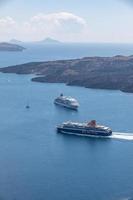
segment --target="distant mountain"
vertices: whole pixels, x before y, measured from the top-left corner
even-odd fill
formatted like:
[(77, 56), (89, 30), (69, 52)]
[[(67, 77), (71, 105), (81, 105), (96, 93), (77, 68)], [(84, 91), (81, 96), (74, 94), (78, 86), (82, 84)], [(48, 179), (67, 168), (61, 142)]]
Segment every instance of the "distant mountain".
[(31, 41), (24, 42), (19, 40), (13, 39), (12, 39), (8, 42), (14, 44), (19, 44), (20, 45), (24, 43), (25, 43), (29, 44), (27, 43), (31, 44), (29, 43), (38, 44), (60, 44), (61, 42), (57, 40), (50, 38), (45, 38), (44, 40), (36, 41), (31, 42)]
[(0, 51), (23, 51), (25, 48), (19, 45), (15, 44), (13, 44), (5, 42), (1, 42), (0, 45)]
[(23, 43), (23, 42), (15, 39), (11, 39), (9, 42), (9, 43), (18, 44)]
[(60, 44), (61, 42), (57, 40), (50, 38), (45, 38), (44, 40), (38, 41), (38, 43), (49, 44)]

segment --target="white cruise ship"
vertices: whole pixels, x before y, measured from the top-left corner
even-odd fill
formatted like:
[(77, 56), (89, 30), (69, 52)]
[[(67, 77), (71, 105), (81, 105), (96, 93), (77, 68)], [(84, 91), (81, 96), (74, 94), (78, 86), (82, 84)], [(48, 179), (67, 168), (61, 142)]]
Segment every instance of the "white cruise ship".
[(79, 106), (79, 104), (77, 100), (71, 97), (67, 97), (62, 94), (54, 100), (54, 103), (57, 105), (70, 109), (77, 110)]

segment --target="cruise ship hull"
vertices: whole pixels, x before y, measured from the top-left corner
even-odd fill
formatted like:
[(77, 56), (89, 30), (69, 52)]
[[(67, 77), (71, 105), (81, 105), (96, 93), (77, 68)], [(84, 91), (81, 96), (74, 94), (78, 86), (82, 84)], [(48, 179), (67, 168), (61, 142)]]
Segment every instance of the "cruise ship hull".
[(78, 106), (76, 105), (71, 105), (65, 104), (55, 101), (54, 102), (55, 104), (59, 106), (64, 107), (69, 109), (76, 110), (78, 109)]
[(107, 137), (112, 135), (112, 131), (104, 131), (94, 130), (96, 131), (92, 130), (94, 131), (90, 130), (85, 130), (81, 129), (83, 130), (77, 129), (70, 129), (61, 127), (57, 127), (57, 132), (60, 133), (67, 134), (71, 134), (83, 136), (95, 136), (100, 137), (98, 136)]

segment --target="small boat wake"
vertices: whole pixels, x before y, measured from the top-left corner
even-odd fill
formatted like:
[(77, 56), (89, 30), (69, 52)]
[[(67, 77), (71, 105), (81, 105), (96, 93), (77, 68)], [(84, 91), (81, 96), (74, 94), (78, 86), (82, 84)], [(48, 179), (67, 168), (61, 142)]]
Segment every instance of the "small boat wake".
[(112, 139), (122, 140), (126, 140), (133, 141), (133, 134), (129, 133), (113, 132), (111, 136), (108, 137)]

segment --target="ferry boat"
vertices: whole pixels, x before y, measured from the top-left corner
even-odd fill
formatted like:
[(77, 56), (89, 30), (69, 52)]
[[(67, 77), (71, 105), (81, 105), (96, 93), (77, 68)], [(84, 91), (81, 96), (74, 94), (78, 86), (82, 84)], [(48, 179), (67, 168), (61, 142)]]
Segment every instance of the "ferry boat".
[(112, 130), (108, 127), (100, 125), (97, 125), (96, 121), (94, 120), (93, 120), (88, 123), (82, 123), (70, 122), (66, 122), (61, 125), (57, 126), (57, 131), (58, 133), (73, 134), (84, 136), (108, 136), (112, 135)]
[(62, 94), (54, 100), (54, 103), (57, 105), (67, 108), (75, 110), (77, 110), (79, 106), (79, 104), (77, 100), (71, 97), (67, 97)]

